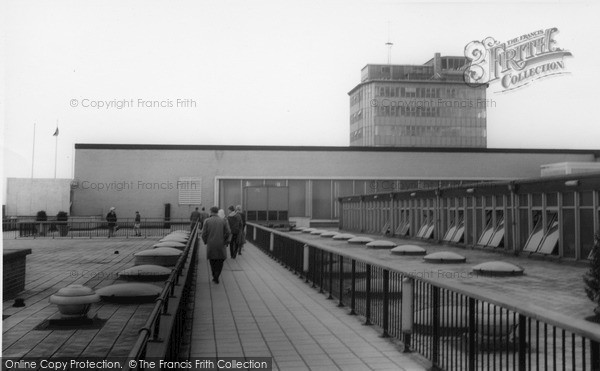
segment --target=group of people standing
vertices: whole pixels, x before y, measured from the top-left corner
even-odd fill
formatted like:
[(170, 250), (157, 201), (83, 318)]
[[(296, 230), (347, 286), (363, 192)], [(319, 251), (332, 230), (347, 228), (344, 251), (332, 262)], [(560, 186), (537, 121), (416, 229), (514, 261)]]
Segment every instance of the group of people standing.
[[(235, 259), (237, 255), (242, 255), (242, 249), (245, 242), (245, 236), (246, 218), (242, 210), (240, 205), (235, 207), (229, 206), (227, 216), (224, 211), (215, 206), (210, 208), (210, 215), (203, 220), (199, 215), (197, 221), (202, 229), (202, 240), (206, 244), (207, 254), (207, 258), (210, 263), (213, 281), (218, 284), (224, 262), (227, 257), (226, 248), (228, 244), (231, 258)], [(194, 222), (194, 214), (192, 212), (191, 221)]]
[[(117, 225), (117, 221), (116, 208), (114, 207), (110, 207), (109, 211), (106, 216), (107, 225), (108, 229), (108, 238), (113, 237), (115, 232), (119, 230), (119, 226)], [(136, 236), (142, 236), (141, 231), (141, 216), (138, 210), (135, 213), (133, 228), (134, 234)]]

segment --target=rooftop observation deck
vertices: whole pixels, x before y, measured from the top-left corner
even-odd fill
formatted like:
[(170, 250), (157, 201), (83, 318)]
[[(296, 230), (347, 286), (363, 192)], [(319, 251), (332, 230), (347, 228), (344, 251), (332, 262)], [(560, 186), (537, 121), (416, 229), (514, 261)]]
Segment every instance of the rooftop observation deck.
[[(274, 370), (345, 369), (364, 370), (374, 369), (415, 370), (425, 369), (426, 364), (420, 356), (401, 353), (397, 345), (387, 339), (381, 338), (375, 329), (363, 326), (358, 317), (344, 315), (335, 302), (329, 300), (252, 245), (247, 244), (241, 257), (227, 260), (219, 285), (212, 284), (204, 245), (200, 246), (194, 294), (194, 307), (190, 340), (185, 349), (189, 357), (272, 357)], [(78, 329), (74, 328), (54, 329), (42, 326), (47, 320), (59, 318), (58, 307), (48, 302), (48, 297), (67, 285), (77, 283), (96, 289), (118, 282), (118, 272), (133, 265), (133, 253), (152, 247), (159, 239), (88, 239), (57, 238), (53, 239), (4, 239), (4, 247), (12, 249), (32, 249), (32, 254), (27, 257), (26, 288), (18, 297), (25, 299), (25, 307), (13, 308), (13, 300), (3, 301), (3, 322), (2, 353), (4, 357), (29, 359), (35, 357), (99, 358), (114, 359), (127, 357), (152, 310), (154, 304), (118, 304), (101, 302), (93, 305), (89, 316), (101, 318), (105, 323)]]
[[(600, 325), (585, 322), (586, 332), (576, 332), (584, 317), (592, 313), (593, 305), (585, 296), (581, 277), (587, 269), (584, 265), (505, 256), (493, 252), (412, 241), (430, 251), (456, 251), (467, 258), (467, 263), (438, 265), (423, 262), (421, 257), (395, 256), (385, 249), (374, 249), (299, 232), (280, 232), (257, 226), (248, 226), (248, 243), (240, 257), (226, 261), (220, 285), (212, 283), (204, 249), (200, 244), (192, 293), (194, 297), (188, 343), (180, 351), (181, 357), (272, 357), (273, 370), (339, 369), (344, 370), (395, 369), (417, 370), (430, 368), (433, 353), (437, 354), (434, 362), (446, 369), (469, 369), (469, 338), (465, 336), (469, 296), (476, 297), (474, 321), (488, 320), (479, 333), (501, 333), (510, 327), (510, 336), (475, 338), (477, 346), (506, 343), (509, 349), (479, 350), (472, 364), (477, 368), (495, 364), (501, 369), (511, 369), (522, 355), (528, 368), (593, 369), (598, 354), (593, 354)], [(154, 304), (135, 304), (121, 305), (101, 302), (93, 305), (91, 313), (106, 321), (100, 328), (50, 330), (38, 327), (46, 320), (58, 316), (57, 306), (48, 303), (48, 297), (67, 284), (79, 283), (96, 289), (117, 282), (117, 272), (133, 265), (133, 253), (150, 248), (158, 239), (4, 239), (5, 248), (29, 249), (25, 291), (19, 295), (25, 302), (25, 307), (14, 308), (11, 301), (3, 302), (3, 357), (124, 357), (128, 355)], [(420, 279), (428, 286), (415, 286), (415, 323), (425, 328), (415, 329), (412, 343), (415, 353), (405, 354), (393, 330), (401, 314), (394, 305), (402, 301), (394, 294), (403, 291), (396, 285), (400, 274)], [(526, 270), (522, 277), (484, 277), (467, 275), (472, 266), (486, 260), (501, 260), (518, 264)], [(354, 304), (350, 296), (350, 261), (356, 270), (356, 316), (347, 315)], [(300, 251), (309, 245), (309, 271), (295, 275)], [(383, 291), (390, 293), (389, 323), (381, 325), (380, 310), (386, 300)], [(518, 337), (527, 338), (525, 349), (519, 349)], [(384, 238), (398, 244), (409, 243), (399, 238)], [(381, 338), (382, 327), (394, 337)], [(381, 286), (387, 270), (389, 288)], [(377, 326), (363, 326), (367, 307), (367, 320)], [(438, 319), (431, 308), (441, 308)], [(326, 300), (333, 291), (336, 300)], [(456, 330), (459, 335), (446, 333), (449, 329)], [(272, 257), (286, 264), (287, 268), (277, 263)], [(437, 299), (429, 296), (438, 291)]]

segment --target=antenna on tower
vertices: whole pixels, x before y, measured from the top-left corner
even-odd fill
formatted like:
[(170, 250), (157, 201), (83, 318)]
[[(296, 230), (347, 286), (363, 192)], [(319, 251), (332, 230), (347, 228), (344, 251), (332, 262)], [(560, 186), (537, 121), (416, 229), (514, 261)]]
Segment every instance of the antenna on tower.
[(385, 44), (388, 48), (388, 52), (387, 61), (388, 65), (391, 65), (391, 51), (393, 44), (390, 40), (390, 23), (388, 20), (388, 40)]

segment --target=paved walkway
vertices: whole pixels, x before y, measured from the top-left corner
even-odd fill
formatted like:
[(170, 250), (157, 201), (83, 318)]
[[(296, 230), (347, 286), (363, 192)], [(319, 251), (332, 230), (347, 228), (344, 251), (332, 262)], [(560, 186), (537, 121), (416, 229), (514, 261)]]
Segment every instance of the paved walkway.
[(273, 370), (425, 370), (427, 365), (418, 355), (402, 353), (397, 346), (388, 339), (380, 338), (380, 333), (374, 328), (363, 326), (358, 317), (347, 314), (347, 309), (337, 307), (337, 302), (329, 299), (267, 256), (248, 242), (241, 257), (226, 260), (220, 284), (211, 283), (210, 270), (203, 245), (200, 249), (190, 357), (273, 357)]

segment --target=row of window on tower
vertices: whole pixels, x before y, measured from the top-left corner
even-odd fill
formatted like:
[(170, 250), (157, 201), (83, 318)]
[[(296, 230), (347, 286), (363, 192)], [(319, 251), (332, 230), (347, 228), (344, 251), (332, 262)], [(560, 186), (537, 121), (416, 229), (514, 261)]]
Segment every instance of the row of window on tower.
[[(458, 97), (458, 90), (455, 88), (426, 88), (404, 87), (383, 86), (375, 88), (375, 97), (389, 97), (412, 98), (454, 98)], [(357, 104), (363, 99), (363, 90), (361, 89), (350, 97), (352, 107)]]
[(449, 137), (468, 136), (472, 136), (477, 134), (477, 129), (469, 130), (473, 132), (466, 132), (464, 127), (443, 127), (431, 125), (409, 125), (407, 126), (375, 127), (375, 135), (409, 136), (420, 136), (418, 137), (427, 136)]
[(457, 97), (457, 88), (428, 88), (404, 87), (382, 86), (376, 89), (376, 97), (390, 97), (423, 98), (441, 98), (442, 96), (447, 97)]
[(440, 117), (441, 111), (440, 107), (432, 107), (410, 106), (381, 106), (376, 109), (376, 116), (388, 117), (392, 116), (393, 117), (401, 116), (412, 117)]

